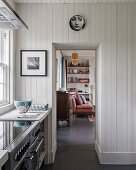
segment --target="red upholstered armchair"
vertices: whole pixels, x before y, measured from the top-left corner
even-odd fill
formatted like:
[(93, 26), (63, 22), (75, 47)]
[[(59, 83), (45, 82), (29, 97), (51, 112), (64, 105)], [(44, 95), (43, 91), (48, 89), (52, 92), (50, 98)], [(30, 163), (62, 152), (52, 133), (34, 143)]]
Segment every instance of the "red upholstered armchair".
[(88, 100), (86, 104), (76, 105), (76, 100), (74, 96), (72, 96), (72, 109), (73, 115), (77, 114), (78, 116), (80, 114), (93, 115), (95, 114), (95, 112), (94, 108)]

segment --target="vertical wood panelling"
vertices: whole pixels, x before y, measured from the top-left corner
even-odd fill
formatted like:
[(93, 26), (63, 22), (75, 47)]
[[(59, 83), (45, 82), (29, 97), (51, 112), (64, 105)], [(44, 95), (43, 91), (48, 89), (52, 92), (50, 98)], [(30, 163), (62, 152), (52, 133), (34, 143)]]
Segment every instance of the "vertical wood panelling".
[(117, 85), (116, 78), (117, 71), (116, 64), (117, 61), (116, 56), (116, 26), (117, 28), (116, 21), (116, 16), (117, 18), (116, 11), (116, 5), (115, 3), (112, 7), (111, 14), (112, 14), (111, 31), (112, 38), (111, 43), (112, 43), (111, 46), (112, 47), (111, 50), (111, 150), (112, 152), (116, 152), (116, 130), (117, 132), (116, 125), (116, 97), (117, 97), (116, 90), (116, 83)]
[[(102, 123), (104, 123), (103, 127), (104, 135), (102, 143), (104, 145), (103, 148), (106, 152), (107, 151), (111, 150), (112, 146), (112, 133), (108, 134), (108, 131), (112, 132), (112, 130), (116, 128), (112, 121), (112, 85), (117, 82), (112, 82), (112, 59), (114, 59), (114, 55), (116, 51), (115, 45), (116, 43), (115, 39), (116, 35), (116, 25), (112, 25), (113, 21), (115, 22), (116, 14), (116, 10), (115, 12), (116, 7), (115, 5), (107, 4), (101, 6), (101, 22), (102, 26), (101, 31), (101, 40), (103, 48), (102, 49), (102, 68), (103, 66), (102, 72), (103, 70), (102, 79), (102, 95), (104, 99), (102, 106)], [(114, 141), (116, 145), (116, 136), (114, 136)], [(117, 72), (113, 73), (116, 74), (116, 73)], [(117, 92), (115, 91), (114, 91), (115, 93)], [(116, 114), (115, 112), (114, 115)]]
[[(17, 77), (16, 86), (16, 97), (17, 99), (25, 97), (21, 95), (24, 93), (25, 96), (25, 79), (24, 82), (20, 76), (20, 50), (17, 51), (17, 49), (21, 49), (24, 48), (25, 44), (24, 41), (25, 39), (23, 31), (21, 32), (17, 31), (16, 36), (17, 34), (17, 37), (16, 42), (20, 42), (15, 44), (17, 44), (16, 55), (16, 79)], [(23, 5), (18, 5), (18, 9), (17, 7), (18, 11), (16, 12), (20, 13), (20, 17), (22, 15), (25, 19), (25, 16), (23, 12)]]
[[(112, 83), (111, 78), (111, 62), (112, 54), (111, 56), (112, 44), (112, 26), (111, 28), (112, 20), (112, 12), (111, 14), (112, 9), (112, 5), (108, 4), (106, 6), (106, 18), (105, 33), (106, 31), (105, 38), (105, 66), (106, 64), (105, 72), (106, 80), (105, 78), (106, 88), (105, 86), (106, 90), (106, 105), (105, 122), (105, 127), (109, 127), (107, 128), (105, 128), (105, 133), (107, 134), (109, 130), (111, 133), (111, 127), (112, 129), (111, 122), (112, 122), (111, 119), (111, 87)], [(106, 143), (105, 148), (106, 151), (109, 151), (111, 148), (111, 144), (112, 134), (107, 135), (109, 136), (106, 135), (105, 138)]]
[[(133, 63), (132, 61), (133, 69), (132, 78), (133, 86), (132, 84), (133, 88), (133, 97), (132, 104), (133, 108), (132, 106), (133, 110), (133, 119), (131, 123), (134, 127), (133, 131), (131, 131), (132, 135), (134, 135), (134, 141), (136, 141), (136, 122), (135, 124), (136, 120), (136, 87), (135, 89), (136, 85), (136, 19), (135, 21), (136, 13), (136, 4), (134, 4), (132, 9), (133, 9), (133, 25), (132, 23), (133, 27), (133, 35), (132, 33), (133, 37), (132, 41), (133, 43), (133, 52), (132, 59)], [(135, 149), (136, 151), (136, 146), (133, 148), (131, 149)], [(135, 145), (135, 142), (133, 142), (133, 145)]]
[[(79, 13), (78, 11), (79, 15), (80, 15), (84, 17), (85, 19), (85, 5), (79, 4)], [(79, 32), (79, 42), (85, 41), (85, 29), (84, 29), (80, 31)]]
[[(80, 5), (73, 4), (73, 15), (80, 15), (84, 16), (83, 13), (81, 13)], [(81, 31), (73, 31), (73, 39), (75, 42), (79, 42), (80, 40), (80, 32), (84, 32), (84, 30), (79, 30)], [(82, 10), (84, 7), (84, 5), (82, 5)]]
[[(29, 6), (27, 5), (25, 5), (26, 11), (26, 16), (30, 16), (31, 17), (26, 17), (25, 20), (27, 24), (28, 22), (28, 27), (29, 27), (28, 31), (25, 32), (27, 38), (24, 39), (26, 39), (25, 44), (25, 46), (26, 44), (25, 49), (31, 49), (31, 33), (32, 27), (31, 29), (32, 17), (30, 9), (29, 11)], [(32, 98), (32, 92), (31, 88), (32, 86), (31, 77), (27, 76), (29, 77), (25, 77), (26, 79), (26, 94), (25, 98), (30, 99)]]
[(64, 42), (68, 42), (69, 40), (69, 5), (68, 4), (64, 4), (63, 6), (64, 10), (63, 9), (64, 13), (63, 18), (63, 23), (65, 23), (61, 25), (63, 25), (63, 30), (64, 28), (63, 32), (64, 36)]
[(48, 16), (48, 24), (49, 22), (48, 29), (49, 36), (48, 43), (48, 78), (47, 76), (48, 80), (46, 82), (48, 81), (47, 86), (47, 87), (46, 91), (47, 95), (45, 93), (45, 96), (47, 96), (47, 101), (52, 107), (52, 95), (51, 97), (52, 93), (51, 95), (52, 87), (52, 68), (50, 63), (52, 63), (52, 51), (51, 53), (52, 48), (52, 44), (51, 44), (53, 41), (53, 26), (54, 28), (53, 23), (53, 5), (49, 5), (49, 9), (47, 14)]
[(85, 11), (84, 16), (85, 16), (86, 24), (85, 31), (86, 29), (84, 37), (85, 42), (89, 41), (90, 35), (90, 23), (89, 25), (90, 21), (90, 14), (89, 16), (90, 10), (90, 5), (89, 4), (85, 4), (84, 6), (85, 10), (84, 8)]
[(134, 43), (133, 32), (134, 26), (132, 26), (133, 21), (134, 17), (133, 14), (134, 16), (134, 9), (131, 3), (131, 5), (128, 6), (128, 151), (129, 149), (132, 153), (133, 152), (133, 148), (135, 148), (136, 147), (134, 143), (133, 142), (135, 139), (135, 135), (131, 133), (133, 131), (135, 134), (135, 123), (133, 121), (135, 118), (133, 111), (133, 80), (132, 82), (133, 76), (132, 78), (133, 74), (133, 55), (134, 57), (133, 50), (133, 41)]
[(63, 4), (58, 4), (58, 18), (59, 18), (58, 22), (57, 26), (58, 24), (58, 35), (57, 42), (64, 42), (64, 33), (63, 35), (64, 29), (64, 24), (62, 24), (64, 16), (64, 8)]
[(89, 30), (86, 35), (87, 36), (89, 37), (89, 41), (94, 42), (95, 42), (99, 43), (100, 41), (100, 22), (101, 24), (100, 19), (100, 4), (89, 4), (88, 7), (89, 5), (89, 9), (88, 13), (89, 11), (88, 15), (86, 12), (87, 20), (90, 22), (87, 22), (87, 24), (89, 28)]
[(119, 152), (126, 151), (127, 153), (127, 145), (128, 127), (127, 118), (128, 120), (128, 113), (127, 108), (128, 108), (127, 104), (128, 100), (127, 101), (128, 93), (127, 87), (128, 85), (128, 80), (127, 82), (128, 76), (128, 71), (127, 60), (128, 62), (127, 55), (127, 24), (128, 20), (127, 15), (127, 6), (126, 4), (122, 4), (117, 6), (117, 48), (117, 130), (117, 151)]
[[(20, 86), (21, 90), (21, 98), (24, 99), (26, 98), (26, 77), (22, 76), (21, 78), (21, 82)], [(22, 49), (26, 49), (26, 33), (27, 32), (23, 31), (21, 33), (21, 39), (20, 39), (22, 42)], [(25, 20), (27, 16), (26, 15), (26, 8), (24, 11), (24, 6), (25, 8), (26, 4), (23, 6), (22, 4), (21, 11), (21, 16), (25, 17), (24, 18), (24, 20)]]
[[(57, 4), (53, 4), (53, 42), (57, 42), (58, 38), (58, 34), (59, 30), (58, 31), (59, 27), (59, 21), (61, 20), (58, 20), (58, 4), (56, 5)], [(62, 23), (61, 24), (62, 26)]]
[[(37, 11), (36, 20), (37, 20), (36, 24), (37, 28), (36, 26), (37, 36), (37, 40), (36, 44), (37, 50), (41, 50), (42, 48), (42, 40), (41, 42), (42, 38), (42, 27), (44, 23), (42, 20), (43, 13), (42, 9), (42, 5), (40, 4), (35, 5), (37, 6)], [(36, 92), (37, 99), (37, 103), (40, 103), (41, 105), (42, 101), (42, 77), (38, 76), (36, 81), (37, 87), (36, 91), (37, 93)]]
[[(75, 30), (74, 32), (73, 30), (69, 28), (69, 42), (74, 42), (75, 41), (74, 38), (74, 34)], [(69, 4), (69, 21), (71, 17), (74, 16), (74, 11), (73, 13), (74, 8), (73, 4)]]
[[(15, 46), (16, 46), (15, 52), (16, 56), (15, 63), (16, 64), (15, 69), (15, 74), (16, 78), (15, 87), (16, 88), (15, 91), (15, 95), (16, 99), (19, 99), (21, 95), (20, 96), (21, 91), (20, 86), (20, 56), (21, 42), (19, 39), (19, 35), (20, 36), (17, 30), (16, 32), (16, 42)], [(20, 13), (19, 10), (19, 6), (21, 5), (17, 6), (17, 12)], [(17, 43), (18, 42), (20, 43)]]
[[(105, 42), (106, 33), (105, 26), (107, 25), (106, 20), (106, 7), (105, 5), (101, 5), (101, 43), (102, 41), (101, 46), (101, 56), (102, 54), (101, 58), (102, 70), (101, 76), (103, 77), (101, 78), (102, 84), (102, 88), (101, 86), (102, 92), (101, 91), (102, 98), (101, 96), (102, 103), (101, 112), (102, 116), (102, 120), (100, 121), (104, 122), (102, 121), (106, 122), (107, 105), (107, 103), (105, 99), (106, 99), (107, 95), (107, 84), (106, 80), (107, 78), (105, 73), (106, 71), (106, 49), (105, 45), (106, 41)], [(103, 136), (101, 140), (101, 148), (103, 148), (103, 150), (101, 151), (105, 150), (107, 142), (106, 144), (104, 144), (106, 136), (106, 126), (102, 126), (101, 129)]]
[[(48, 103), (52, 105), (52, 86), (52, 57), (51, 46), (52, 42), (82, 42), (101, 43), (101, 90), (102, 88), (101, 97), (102, 104), (101, 119), (99, 130), (102, 132), (97, 132), (100, 139), (100, 134), (102, 135), (99, 143), (101, 143), (101, 150), (104, 152), (127, 152), (136, 151), (135, 141), (136, 143), (136, 105), (135, 107), (136, 99), (136, 87), (135, 89), (136, 81), (136, 56), (135, 58), (136, 50), (136, 20), (135, 22), (136, 14), (136, 4), (107, 4), (101, 4), (29, 4), (25, 5), (23, 4), (17, 5), (17, 10), (21, 17), (25, 20), (29, 27), (28, 31), (17, 31), (16, 54), (16, 98), (26, 98), (31, 97), (34, 103)], [(20, 77), (20, 49), (44, 49), (48, 50), (48, 77)], [(69, 19), (76, 14), (84, 16), (86, 20), (86, 28), (78, 32), (72, 30), (69, 26)]]
[(90, 40), (91, 42), (95, 42), (95, 38), (96, 34), (95, 33), (96, 27), (96, 23), (95, 25), (96, 21), (95, 18), (96, 20), (95, 16), (96, 18), (96, 12), (95, 14), (96, 8), (96, 4), (91, 4), (90, 7)]
[[(42, 13), (41, 19), (42, 18), (41, 34), (42, 45), (41, 46), (42, 50), (43, 50), (47, 49), (48, 39), (48, 28), (46, 24), (48, 20), (47, 21), (48, 15), (48, 5), (43, 4), (41, 9)], [(42, 77), (41, 84), (41, 92), (42, 90), (41, 95), (41, 103), (43, 104), (48, 103), (47, 101), (47, 97), (45, 97), (47, 86), (47, 78)]]
[(96, 10), (95, 11), (95, 42), (100, 42), (100, 32), (101, 26), (100, 23), (101, 25), (100, 17), (101, 9), (100, 11), (101, 5), (99, 4), (97, 5), (95, 5)]
[[(36, 24), (36, 20), (37, 15), (36, 17), (37, 12), (37, 8), (36, 5), (32, 5), (30, 6), (29, 4), (29, 9), (32, 13), (33, 10), (33, 15), (31, 16), (36, 19), (34, 19), (32, 19), (32, 23), (31, 28), (32, 26), (31, 36), (32, 50), (35, 50), (36, 48), (37, 38), (36, 40), (37, 36)], [(32, 95), (33, 103), (37, 103), (37, 98), (36, 93), (37, 95), (36, 90), (37, 90), (36, 87), (37, 83), (36, 82), (36, 77), (31, 77), (32, 85), (31, 89), (32, 91)], [(31, 11), (30, 9), (31, 7)]]

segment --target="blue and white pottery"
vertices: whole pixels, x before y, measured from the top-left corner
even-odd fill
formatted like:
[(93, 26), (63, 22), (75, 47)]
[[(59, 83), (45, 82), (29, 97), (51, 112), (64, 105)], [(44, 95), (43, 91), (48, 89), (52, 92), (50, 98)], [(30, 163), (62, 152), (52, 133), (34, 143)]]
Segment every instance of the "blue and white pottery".
[(28, 112), (29, 109), (32, 103), (32, 100), (16, 100), (15, 99), (14, 104), (17, 109), (18, 111), (19, 109), (19, 113), (24, 113)]

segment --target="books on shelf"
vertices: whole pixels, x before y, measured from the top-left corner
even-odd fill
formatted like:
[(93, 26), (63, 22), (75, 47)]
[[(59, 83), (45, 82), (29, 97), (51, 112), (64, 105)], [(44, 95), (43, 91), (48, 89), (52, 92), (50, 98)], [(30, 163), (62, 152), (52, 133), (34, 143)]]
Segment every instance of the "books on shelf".
[(83, 78), (85, 79), (80, 79), (80, 82), (89, 82), (89, 79)]
[(86, 60), (86, 62), (78, 63), (77, 65), (73, 65), (72, 62), (70, 62), (68, 63), (68, 67), (89, 67), (89, 60)]
[(67, 70), (69, 74), (89, 74), (89, 69), (81, 69), (83, 70), (79, 69), (70, 68)]
[(85, 83), (89, 82), (89, 79), (87, 78), (82, 78), (72, 77), (68, 77), (67, 81), (69, 82), (67, 83)]

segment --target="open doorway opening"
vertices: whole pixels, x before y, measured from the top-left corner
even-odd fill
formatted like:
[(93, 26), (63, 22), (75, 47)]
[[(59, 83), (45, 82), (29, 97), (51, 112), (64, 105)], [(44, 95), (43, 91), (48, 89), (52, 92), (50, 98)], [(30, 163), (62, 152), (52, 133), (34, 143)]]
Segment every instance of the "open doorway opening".
[[(57, 149), (57, 154), (61, 155), (61, 157), (59, 157), (59, 160), (65, 159), (68, 160), (67, 157), (68, 155), (70, 160), (72, 155), (74, 160), (73, 162), (75, 163), (75, 158), (77, 158), (77, 160), (76, 165), (80, 161), (82, 161), (84, 156), (84, 162), (88, 163), (92, 157), (91, 158), (92, 153), (95, 157), (97, 152), (97, 154), (100, 159), (100, 153), (101, 141), (101, 110), (102, 106), (101, 97), (101, 83), (102, 79), (101, 75), (102, 71), (101, 67), (102, 59), (101, 50), (101, 46), (99, 43), (81, 42), (76, 42), (72, 43), (52, 43), (52, 115), (51, 119), (52, 121), (50, 131), (51, 129), (51, 135), (52, 141), (51, 145), (52, 151), (52, 156), (49, 157), (50, 160), (51, 158), (53, 163), (54, 161)], [(57, 83), (61, 83), (57, 80), (57, 65), (59, 65), (59, 61), (56, 58), (56, 51), (59, 50), (74, 50), (72, 49), (81, 50), (96, 50), (95, 59), (96, 71), (96, 75), (95, 96), (95, 125), (93, 129), (92, 128), (93, 133), (91, 133), (90, 125), (89, 127), (86, 123), (90, 123), (87, 118), (82, 121), (82, 123), (86, 125), (86, 127), (82, 126), (80, 122), (78, 123), (76, 122), (70, 126), (64, 126), (64, 128), (58, 128), (56, 131), (57, 125), (56, 127), (57, 119), (57, 103), (58, 101), (56, 96)], [(78, 159), (79, 157), (79, 153), (76, 151), (81, 151), (80, 153), (80, 160)], [(88, 153), (81, 152), (85, 149)], [(60, 101), (60, 106), (64, 106), (63, 105)], [(72, 153), (67, 153), (70, 151), (71, 152), (72, 149)], [(94, 140), (95, 142), (95, 149), (94, 146)], [(91, 153), (90, 150), (94, 150)], [(73, 152), (73, 150), (75, 152), (75, 156)], [(74, 119), (75, 121), (79, 119)], [(65, 168), (65, 163), (64, 165), (64, 170)], [(56, 133), (57, 131), (58, 129), (58, 133)], [(92, 143), (91, 145), (91, 141), (93, 141)], [(56, 156), (57, 160), (58, 156)], [(62, 69), (62, 67), (59, 68)], [(57, 138), (58, 135), (58, 140)], [(79, 137), (80, 139), (77, 138)], [(82, 154), (84, 153), (85, 155)], [(89, 164), (91, 163), (90, 161)]]
[[(56, 52), (56, 76), (57, 74), (56, 80), (57, 102), (57, 115), (58, 137), (58, 147), (60, 148), (65, 146), (66, 147), (78, 148), (95, 150), (95, 123), (96, 125), (95, 116), (95, 81), (96, 73), (95, 69), (96, 65), (95, 63), (96, 57), (96, 51), (92, 49), (73, 49), (75, 50), (69, 49), (57, 49)], [(76, 64), (73, 62), (72, 57), (73, 53), (78, 55)]]

